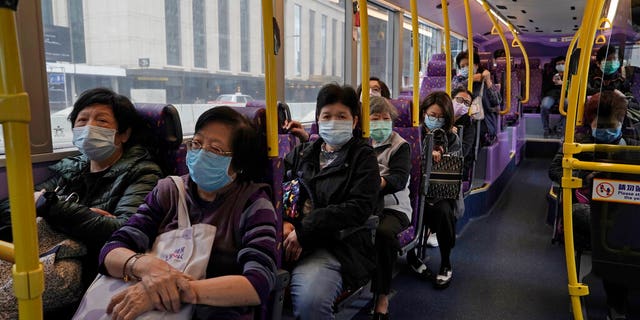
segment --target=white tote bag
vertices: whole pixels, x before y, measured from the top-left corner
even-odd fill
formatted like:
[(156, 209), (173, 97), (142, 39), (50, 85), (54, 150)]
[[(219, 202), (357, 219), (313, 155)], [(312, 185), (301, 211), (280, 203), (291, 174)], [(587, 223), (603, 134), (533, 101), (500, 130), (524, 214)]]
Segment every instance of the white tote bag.
[(484, 80), (483, 80), (479, 91), (479, 95), (473, 99), (472, 103), (469, 109), (469, 114), (472, 119), (477, 120), (483, 120), (485, 116), (484, 113), (483, 104), (482, 99), (483, 101), (484, 84)]
[[(150, 253), (164, 260), (178, 270), (190, 275), (195, 279), (204, 279), (217, 227), (207, 224), (201, 224), (191, 225), (186, 204), (184, 184), (181, 178), (176, 176), (171, 176), (179, 192), (178, 213), (178, 229), (172, 230), (159, 235), (156, 239)], [(133, 284), (125, 282), (121, 279), (100, 274), (95, 279), (85, 294), (80, 305), (73, 318), (74, 319), (98, 320), (111, 319), (110, 315), (106, 314), (106, 309), (112, 297)], [(184, 304), (179, 312), (173, 313), (154, 310), (141, 315), (136, 319), (190, 319), (193, 312), (193, 305)]]

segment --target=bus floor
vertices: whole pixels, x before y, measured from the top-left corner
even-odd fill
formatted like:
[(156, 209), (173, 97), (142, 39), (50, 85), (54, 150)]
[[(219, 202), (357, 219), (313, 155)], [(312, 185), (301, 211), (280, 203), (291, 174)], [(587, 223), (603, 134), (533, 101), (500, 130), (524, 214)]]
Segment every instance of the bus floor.
[[(487, 215), (470, 223), (458, 237), (452, 253), (453, 279), (448, 289), (436, 291), (430, 283), (420, 280), (411, 272), (403, 258), (399, 259), (398, 272), (392, 283), (393, 295), (390, 304), (391, 319), (453, 319), (458, 320), (475, 319), (571, 319), (566, 270), (563, 246), (551, 244), (552, 228), (545, 223), (547, 205), (545, 199), (550, 183), (547, 172), (551, 160), (547, 158), (528, 158), (521, 163), (491, 212)], [(591, 294), (587, 299), (590, 319), (604, 319), (606, 311), (604, 294), (600, 280), (594, 277), (589, 281)], [(427, 253), (431, 258), (428, 263), (435, 272), (439, 266), (439, 252), (437, 248), (430, 248)], [(370, 303), (351, 319), (368, 319), (372, 305)]]

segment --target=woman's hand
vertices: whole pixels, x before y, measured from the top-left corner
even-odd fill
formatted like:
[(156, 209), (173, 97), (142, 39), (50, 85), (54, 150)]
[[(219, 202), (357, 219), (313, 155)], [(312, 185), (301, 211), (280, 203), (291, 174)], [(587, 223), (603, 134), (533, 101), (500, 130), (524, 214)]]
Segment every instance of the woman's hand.
[(106, 313), (111, 315), (113, 320), (127, 320), (134, 319), (138, 316), (148, 311), (153, 310), (153, 304), (143, 284), (140, 282), (120, 292), (111, 298), (111, 300), (107, 307)]
[(285, 255), (286, 261), (294, 261), (298, 260), (302, 251), (302, 247), (298, 241), (297, 236), (295, 230), (292, 230), (288, 235), (284, 241)]
[(180, 290), (188, 287), (188, 281), (193, 280), (190, 276), (178, 271), (162, 260), (150, 255), (145, 255), (138, 259), (134, 267), (133, 274), (138, 276), (142, 279), (141, 282), (152, 303), (154, 308), (162, 311), (177, 312), (180, 308), (181, 301)]
[(302, 141), (300, 142), (305, 142), (309, 140), (309, 134), (305, 131), (300, 122), (291, 120), (293, 121), (285, 121), (284, 126), (283, 124), (283, 129), (287, 130), (290, 133), (297, 137)]
[(283, 223), (283, 237), (286, 239), (289, 234), (293, 231), (294, 231), (294, 227), (292, 223), (285, 221)]
[(486, 86), (488, 87), (492, 87), (491, 75), (489, 71), (488, 70), (484, 70), (482, 73), (482, 80), (485, 81)]
[(432, 160), (437, 163), (441, 161), (443, 151), (442, 151), (441, 147), (437, 147), (437, 149), (433, 150), (432, 153)]

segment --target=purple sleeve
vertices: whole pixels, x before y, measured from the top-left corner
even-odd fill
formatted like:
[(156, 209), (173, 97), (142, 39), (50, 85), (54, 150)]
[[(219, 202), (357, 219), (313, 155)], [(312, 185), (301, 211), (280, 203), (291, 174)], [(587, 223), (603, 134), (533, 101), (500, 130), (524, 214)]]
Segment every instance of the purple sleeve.
[(124, 226), (114, 232), (101, 250), (99, 257), (99, 272), (103, 274), (108, 274), (104, 264), (104, 259), (110, 251), (119, 248), (127, 248), (136, 252), (145, 252), (150, 249), (158, 233), (160, 224), (165, 220), (167, 215), (171, 214), (175, 210), (170, 210), (172, 206), (171, 201), (174, 197), (170, 195), (175, 188), (173, 181), (168, 178), (159, 181), (157, 186), (146, 196), (144, 202), (138, 209), (137, 213), (130, 217)]
[(242, 246), (238, 254), (238, 262), (243, 266), (243, 274), (250, 282), (258, 294), (262, 303), (265, 303), (276, 281), (276, 265), (275, 261), (276, 253), (276, 231), (277, 219), (275, 211), (270, 200), (264, 191), (260, 191), (253, 194), (249, 200), (249, 205), (244, 211), (241, 218), (240, 229), (242, 233)]

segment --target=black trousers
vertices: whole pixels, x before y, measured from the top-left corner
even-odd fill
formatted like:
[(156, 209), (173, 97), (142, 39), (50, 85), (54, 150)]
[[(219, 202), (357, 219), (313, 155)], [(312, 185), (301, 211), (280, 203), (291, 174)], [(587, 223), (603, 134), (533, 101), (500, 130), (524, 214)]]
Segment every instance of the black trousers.
[(454, 209), (455, 207), (455, 200), (446, 199), (444, 200), (440, 200), (432, 204), (427, 203), (425, 207), (425, 224), (431, 233), (436, 233), (436, 234), (441, 255), (441, 267), (450, 267), (450, 254), (451, 250), (455, 245), (456, 235), (455, 231), (456, 221)]
[(390, 291), (393, 269), (393, 267), (396, 261), (400, 247), (399, 242), (396, 235), (406, 228), (410, 223), (405, 213), (389, 209), (384, 209), (376, 232), (375, 244), (377, 257), (376, 270), (375, 274), (372, 280), (372, 284), (371, 291), (376, 294), (388, 294)]

